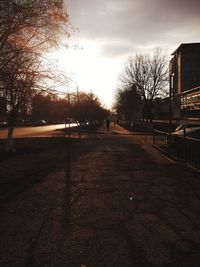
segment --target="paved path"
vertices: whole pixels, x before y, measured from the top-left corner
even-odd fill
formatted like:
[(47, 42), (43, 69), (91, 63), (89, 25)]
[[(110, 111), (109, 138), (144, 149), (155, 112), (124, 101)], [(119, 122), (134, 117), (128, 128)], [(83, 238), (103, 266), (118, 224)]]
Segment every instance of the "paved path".
[[(14, 199), (2, 204), (0, 233), (1, 237), (1, 266), (53, 266), (120, 267), (135, 267), (164, 266), (169, 267), (200, 266), (200, 220), (199, 216), (200, 206), (200, 181), (198, 175), (171, 162), (145, 144), (143, 137), (136, 137), (116, 126), (108, 132), (92, 135), (87, 139), (73, 147), (70, 174), (70, 181), (63, 170), (50, 175), (41, 183)], [(70, 206), (68, 201), (70, 197)]]

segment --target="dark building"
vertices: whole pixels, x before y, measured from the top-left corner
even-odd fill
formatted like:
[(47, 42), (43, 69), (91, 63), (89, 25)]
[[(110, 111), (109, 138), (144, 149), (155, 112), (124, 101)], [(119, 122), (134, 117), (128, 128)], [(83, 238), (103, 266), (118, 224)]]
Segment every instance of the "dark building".
[(188, 43), (186, 44), (182, 44), (173, 52), (172, 57), (170, 61), (169, 71), (170, 77), (170, 87), (172, 99), (173, 118), (200, 117), (200, 43)]

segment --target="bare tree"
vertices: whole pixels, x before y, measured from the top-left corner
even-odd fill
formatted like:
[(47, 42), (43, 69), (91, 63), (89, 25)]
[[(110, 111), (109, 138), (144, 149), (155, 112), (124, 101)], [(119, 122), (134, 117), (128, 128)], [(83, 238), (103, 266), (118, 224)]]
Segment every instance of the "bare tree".
[(2, 7), (0, 10), (0, 96), (4, 98), (7, 102), (9, 127), (8, 136), (7, 149), (12, 151), (12, 135), (17, 115), (24, 106), (28, 104), (35, 93), (38, 89), (44, 90), (41, 80), (43, 79), (43, 83), (44, 85), (44, 80), (54, 76), (47, 70), (45, 70), (42, 64), (42, 57), (49, 47), (58, 43), (63, 33), (65, 37), (69, 37), (68, 29), (69, 21), (69, 17), (63, 7), (63, 0), (49, 0), (45, 1), (41, 0), (18, 0), (2, 1), (0, 0), (0, 6)]
[(0, 81), (1, 79), (0, 90), (1, 96), (6, 99), (6, 103), (8, 119), (8, 129), (7, 150), (13, 150), (12, 143), (12, 135), (16, 120), (19, 112), (23, 110), (24, 107), (28, 105), (39, 87), (39, 83), (38, 82), (41, 77), (40, 68), (39, 70), (40, 65), (40, 61), (36, 61), (36, 59), (33, 54), (23, 53), (19, 53), (8, 63), (0, 74)]
[(121, 81), (125, 87), (129, 87), (135, 85), (137, 89), (137, 92), (141, 95), (143, 103), (143, 118), (147, 120), (152, 120), (152, 111), (153, 101), (155, 98), (164, 94), (166, 89), (166, 85), (168, 81), (168, 76), (167, 61), (166, 56), (162, 53), (160, 49), (157, 49), (151, 54), (146, 55), (142, 54), (138, 54), (134, 57), (129, 58), (127, 65), (126, 64), (124, 72), (121, 76)]
[[(40, 51), (44, 52), (48, 44), (55, 44), (59, 41), (59, 35), (64, 34), (66, 38), (70, 35), (68, 30), (69, 22), (69, 16), (64, 8), (64, 4), (63, 0), (4, 0), (0, 0), (0, 58), (5, 52), (3, 48), (8, 43), (13, 43), (22, 49), (27, 49), (39, 52)], [(12, 59), (14, 55), (12, 50), (10, 59)]]

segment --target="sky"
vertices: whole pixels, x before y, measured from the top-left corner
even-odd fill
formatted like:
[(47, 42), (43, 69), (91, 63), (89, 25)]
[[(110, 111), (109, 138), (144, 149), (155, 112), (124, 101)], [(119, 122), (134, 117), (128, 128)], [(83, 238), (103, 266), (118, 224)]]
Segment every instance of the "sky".
[(56, 51), (57, 63), (69, 73), (72, 80), (77, 81), (73, 84), (79, 84), (77, 89), (95, 93), (106, 107), (112, 107), (116, 90), (120, 84), (119, 77), (129, 57), (133, 56), (137, 53), (147, 53), (158, 47), (168, 54), (170, 59), (170, 54), (182, 43), (200, 42), (200, 18), (199, 14), (200, 8), (200, 0), (65, 0), (66, 5), (70, 16), (71, 23), (76, 30), (71, 36), (68, 41), (69, 48)]

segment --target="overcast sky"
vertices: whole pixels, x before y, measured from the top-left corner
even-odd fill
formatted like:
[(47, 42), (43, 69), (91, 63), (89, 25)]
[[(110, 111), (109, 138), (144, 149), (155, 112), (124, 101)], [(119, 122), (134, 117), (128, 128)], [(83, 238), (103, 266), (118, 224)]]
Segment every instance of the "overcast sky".
[(146, 52), (156, 47), (161, 47), (169, 54), (173, 52), (181, 43), (196, 42), (200, 42), (200, 0), (67, 0), (66, 2), (70, 16), (72, 25), (79, 29), (69, 40), (70, 45), (79, 44), (81, 50), (68, 52), (66, 59), (68, 71), (72, 72), (80, 88), (86, 90), (95, 92), (107, 106), (111, 106), (114, 93), (116, 88), (119, 83), (118, 78), (128, 57), (140, 52)]

